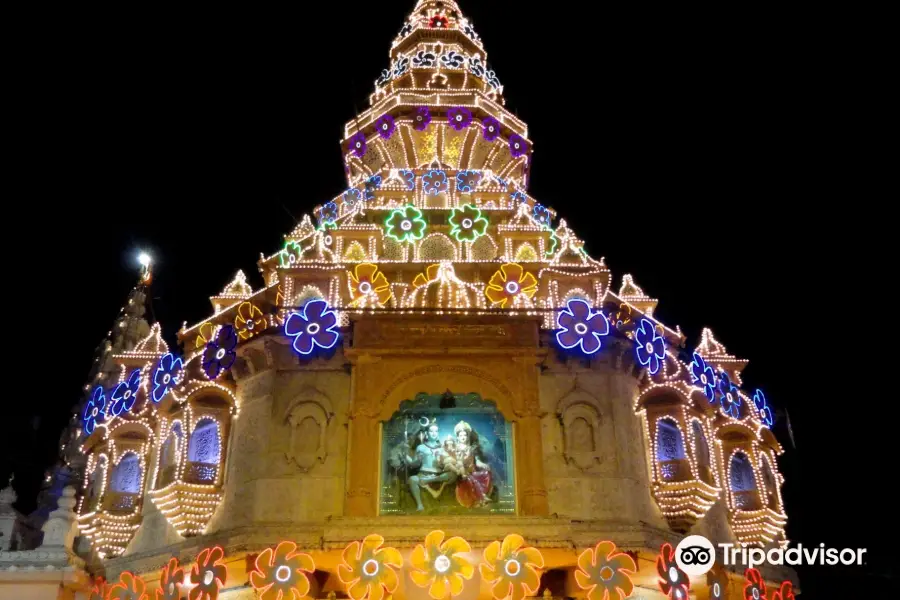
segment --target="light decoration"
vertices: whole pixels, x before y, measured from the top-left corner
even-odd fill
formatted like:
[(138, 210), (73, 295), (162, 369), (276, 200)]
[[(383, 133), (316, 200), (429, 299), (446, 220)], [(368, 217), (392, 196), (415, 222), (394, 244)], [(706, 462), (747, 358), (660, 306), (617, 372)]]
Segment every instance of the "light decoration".
[(320, 207), (318, 216), (319, 224), (319, 229), (322, 230), (336, 227), (336, 222), (339, 215), (339, 210), (337, 205), (333, 200)]
[(177, 558), (172, 557), (169, 561), (162, 569), (160, 574), (159, 587), (156, 600), (181, 600), (181, 592), (184, 585), (185, 574), (184, 570), (180, 567)]
[(784, 581), (778, 590), (774, 592), (772, 600), (797, 600), (793, 591), (793, 586), (792, 582), (788, 581)]
[(509, 139), (509, 147), (510, 153), (515, 159), (524, 155), (528, 152), (528, 145), (524, 138), (517, 134), (512, 134)]
[(452, 263), (446, 261), (441, 263), (430, 265), (426, 268), (426, 272), (417, 274), (412, 283), (413, 291), (405, 296), (402, 303), (405, 308), (434, 308), (452, 310), (464, 310), (472, 308), (473, 304), (480, 308), (484, 308), (484, 300), (482, 288), (470, 283), (463, 281), (457, 277)]
[(552, 220), (552, 216), (549, 210), (540, 204), (535, 204), (532, 211), (533, 213), (533, 217), (539, 224), (544, 225), (550, 225)]
[(385, 221), (385, 235), (390, 238), (400, 243), (417, 241), (423, 238), (427, 224), (422, 215), (422, 211), (412, 205), (406, 206), (392, 211)]
[(376, 123), (376, 128), (381, 138), (386, 140), (391, 138), (396, 128), (395, 122), (393, 116), (389, 114), (384, 114)]
[(745, 571), (745, 577), (747, 581), (743, 591), (743, 596), (745, 600), (766, 600), (767, 592), (766, 586), (762, 576), (758, 570), (754, 568), (750, 568)]
[(238, 307), (237, 314), (234, 321), (234, 328), (241, 340), (245, 341), (261, 333), (267, 327), (267, 322), (264, 314), (257, 306), (250, 302), (244, 302)]
[(675, 560), (675, 552), (670, 544), (666, 543), (661, 547), (660, 554), (656, 560), (658, 574), (660, 578), (658, 582), (660, 590), (672, 600), (686, 600), (689, 598), (690, 580), (685, 572), (680, 569)]
[(463, 590), (465, 580), (471, 579), (474, 573), (474, 568), (466, 559), (458, 555), (472, 551), (469, 543), (461, 537), (453, 537), (444, 541), (445, 533), (436, 529), (426, 536), (424, 545), (416, 545), (410, 557), (411, 570), (409, 575), (415, 584), (423, 588), (428, 588), (430, 597), (436, 600), (442, 600), (448, 596), (458, 596)]
[(360, 132), (348, 139), (348, 146), (354, 157), (361, 158), (365, 156), (367, 149), (366, 135)]
[(123, 412), (128, 412), (133, 408), (137, 398), (137, 393), (141, 386), (141, 369), (134, 369), (125, 381), (120, 382), (115, 388), (111, 395), (111, 403), (109, 411), (113, 417), (119, 416)]
[(544, 567), (544, 560), (540, 551), (536, 548), (524, 546), (524, 539), (519, 534), (509, 534), (501, 542), (496, 540), (490, 543), (484, 551), (484, 560), (479, 566), (482, 578), (492, 584), (492, 595), (497, 600), (507, 599), (518, 600), (535, 594), (541, 584), (538, 570)]
[(742, 402), (739, 390), (732, 382), (728, 374), (724, 372), (720, 372), (718, 376), (718, 399), (723, 413), (731, 417), (736, 419), (740, 418), (740, 409)]
[(702, 356), (694, 351), (690, 370), (692, 382), (699, 385), (710, 403), (714, 403), (716, 398), (716, 392), (717, 380), (714, 371), (711, 366), (707, 365)]
[(708, 572), (707, 577), (707, 586), (709, 593), (709, 600), (725, 600), (728, 596), (730, 584), (728, 573), (724, 568), (717, 566)]
[[(342, 202), (344, 207), (349, 211), (353, 211), (362, 204), (363, 196), (359, 189), (355, 188), (347, 189), (342, 196)], [(366, 189), (366, 200), (370, 199), (370, 190), (375, 190), (374, 186), (371, 187), (367, 180)]]
[(194, 346), (195, 350), (199, 350), (205, 347), (214, 336), (217, 328), (213, 323), (205, 322), (199, 328), (198, 333), (194, 341)]
[(219, 328), (213, 340), (208, 342), (202, 356), (202, 367), (207, 377), (211, 380), (215, 380), (224, 372), (230, 369), (236, 358), (235, 348), (238, 342), (237, 334), (231, 325), (226, 325)]
[(120, 574), (120, 581), (111, 586), (107, 594), (108, 600), (150, 600), (149, 596), (146, 592), (146, 584), (142, 578), (127, 571)]
[(423, 190), (427, 196), (435, 196), (448, 191), (449, 185), (447, 175), (444, 170), (432, 170), (422, 176)]
[(514, 263), (507, 263), (494, 273), (485, 289), (485, 295), (493, 305), (505, 309), (509, 303), (511, 307), (531, 307), (531, 301), (537, 290), (538, 283), (536, 278), (532, 273), (526, 272), (521, 265)]
[(759, 466), (760, 462), (757, 458), (758, 444), (748, 439), (729, 443), (730, 452), (725, 450), (723, 440), (717, 439), (719, 463), (719, 471), (724, 474), (725, 481), (729, 483), (726, 496), (729, 522), (732, 532), (742, 545), (759, 545), (764, 546), (784, 537), (787, 517), (781, 509), (780, 490), (778, 509), (773, 509), (766, 506), (762, 508), (743, 508), (737, 498), (735, 491), (731, 489), (733, 460), (736, 454), (741, 453), (745, 455), (752, 470), (755, 488), (755, 494), (759, 494), (759, 482), (764, 482)]
[(557, 343), (563, 348), (568, 349), (578, 348), (587, 355), (595, 354), (602, 347), (601, 338), (609, 334), (609, 324), (605, 315), (599, 311), (594, 311), (588, 302), (580, 298), (571, 298), (560, 312), (557, 318), (558, 330), (556, 334)]
[(461, 131), (466, 128), (471, 124), (473, 119), (471, 111), (464, 107), (455, 107), (448, 110), (447, 117), (449, 126), (457, 131)]
[(774, 420), (772, 412), (768, 405), (766, 397), (761, 389), (757, 389), (754, 393), (753, 400), (759, 416), (760, 421), (767, 427), (771, 428), (774, 423)]
[(396, 569), (402, 567), (403, 561), (400, 551), (391, 547), (382, 547), (385, 539), (377, 534), (369, 534), (362, 542), (353, 541), (343, 551), (342, 560), (337, 569), (339, 579), (345, 586), (349, 595), (352, 600), (380, 600), (394, 592), (398, 585), (399, 581)]
[(151, 396), (154, 403), (159, 403), (168, 393), (172, 389), (180, 382), (183, 375), (183, 359), (176, 357), (171, 353), (167, 353), (160, 359), (154, 372), (153, 381), (153, 390)]
[(637, 571), (637, 566), (633, 558), (625, 553), (617, 552), (615, 544), (609, 541), (598, 542), (596, 548), (588, 548), (579, 555), (577, 562), (579, 568), (575, 572), (575, 579), (580, 588), (587, 591), (587, 600), (622, 600), (630, 596), (634, 587), (631, 578)]
[(482, 216), (482, 211), (472, 204), (468, 204), (452, 210), (449, 218), (449, 222), (451, 226), (450, 234), (459, 242), (473, 242), (480, 237), (485, 234), (489, 223), (488, 219)]
[(82, 418), (83, 424), (83, 430), (86, 435), (91, 435), (95, 429), (96, 425), (104, 422), (106, 415), (106, 396), (103, 386), (96, 386), (88, 402), (86, 403)]
[(308, 554), (299, 552), (296, 543), (289, 541), (281, 541), (275, 549), (267, 548), (258, 555), (255, 562), (255, 568), (250, 574), (250, 581), (260, 600), (285, 600), (305, 598), (310, 590), (310, 583), (307, 573), (312, 574), (315, 570), (315, 564), (313, 558)]
[(483, 177), (482, 172), (471, 170), (466, 170), (464, 171), (459, 171), (456, 176), (456, 187), (459, 192), (465, 194), (470, 194), (477, 188)]
[(295, 241), (287, 241), (283, 250), (279, 254), (280, 267), (287, 268), (295, 265), (300, 262), (302, 255), (302, 247)]
[(357, 264), (353, 273), (348, 273), (348, 281), (351, 299), (350, 306), (354, 308), (371, 307), (384, 307), (391, 297), (392, 293), (389, 282), (383, 272), (381, 272), (376, 264), (369, 263)]
[(190, 574), (190, 580), (194, 587), (189, 590), (188, 600), (217, 600), (219, 592), (225, 584), (227, 577), (227, 569), (224, 563), (224, 551), (221, 547), (217, 546), (205, 549), (199, 553)]
[(107, 585), (105, 579), (101, 576), (95, 578), (93, 587), (92, 588), (88, 600), (106, 600)]
[(487, 117), (482, 120), (483, 132), (483, 136), (486, 141), (491, 142), (495, 141), (500, 135), (501, 130), (500, 127), (500, 123), (495, 117)]
[(652, 321), (648, 319), (641, 319), (639, 326), (634, 332), (634, 336), (636, 347), (636, 352), (639, 363), (643, 366), (648, 368), (650, 375), (654, 375), (658, 372), (663, 361), (666, 355), (666, 345), (665, 340)]
[(414, 118), (414, 129), (418, 131), (424, 131), (431, 122), (432, 118), (429, 108), (426, 106), (422, 106), (417, 109)]
[(320, 298), (307, 302), (300, 312), (294, 312), (289, 315), (285, 323), (284, 330), (287, 336), (293, 338), (293, 348), (299, 355), (306, 356), (311, 354), (316, 347), (328, 350), (335, 346), (339, 338), (337, 314), (329, 308), (328, 303)]

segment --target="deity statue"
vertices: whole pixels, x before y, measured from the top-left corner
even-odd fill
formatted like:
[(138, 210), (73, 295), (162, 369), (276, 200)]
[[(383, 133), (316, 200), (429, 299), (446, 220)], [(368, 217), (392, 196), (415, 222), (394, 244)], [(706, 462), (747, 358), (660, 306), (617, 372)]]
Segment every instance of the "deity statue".
[(416, 503), (417, 511), (424, 511), (421, 494), (423, 489), (430, 493), (434, 498), (438, 498), (444, 490), (446, 486), (455, 482), (458, 475), (452, 470), (445, 470), (445, 462), (446, 454), (441, 444), (439, 428), (435, 421), (431, 420), (414, 438), (414, 456), (407, 455), (405, 459), (408, 467), (418, 467), (418, 472), (410, 477), (408, 482), (410, 491)]

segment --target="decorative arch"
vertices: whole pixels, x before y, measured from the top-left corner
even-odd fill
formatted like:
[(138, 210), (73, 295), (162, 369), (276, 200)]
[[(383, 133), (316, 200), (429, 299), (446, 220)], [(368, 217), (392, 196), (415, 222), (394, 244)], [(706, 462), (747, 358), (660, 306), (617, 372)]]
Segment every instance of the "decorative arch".
[(327, 298), (318, 287), (311, 285), (307, 285), (296, 294), (293, 299), (292, 305), (299, 307), (304, 305), (308, 301), (317, 298)]
[(184, 454), (185, 438), (181, 420), (175, 420), (169, 428), (165, 439), (160, 448), (157, 473), (156, 489), (164, 487), (174, 480), (181, 465)]
[(288, 448), (285, 454), (287, 461), (295, 465), (303, 472), (309, 471), (317, 462), (324, 463), (327, 457), (327, 428), (334, 414), (330, 400), (326, 395), (316, 388), (309, 387), (301, 391), (284, 414), (283, 421), (290, 431)]
[(440, 261), (444, 260), (455, 261), (459, 261), (459, 253), (457, 248), (449, 237), (441, 233), (432, 233), (424, 238), (419, 244), (417, 251), (417, 259), (421, 261)]
[(496, 258), (499, 251), (499, 247), (489, 235), (485, 234), (474, 241), (470, 247), (470, 254), (472, 259), (479, 261), (488, 261)]
[(538, 254), (534, 247), (528, 242), (524, 242), (519, 245), (515, 252), (514, 258), (515, 262), (535, 262), (539, 260)]
[(602, 462), (603, 457), (601, 433), (602, 420), (601, 415), (597, 408), (598, 400), (583, 390), (573, 390), (562, 398), (557, 404), (557, 414), (563, 429), (563, 455), (566, 461), (582, 470), (586, 470)]
[(730, 456), (728, 470), (728, 484), (735, 508), (746, 511), (759, 510), (758, 487), (751, 458), (745, 452), (738, 450)]
[(363, 247), (358, 241), (354, 240), (347, 247), (343, 254), (343, 260), (346, 262), (363, 262), (367, 260), (366, 250)]

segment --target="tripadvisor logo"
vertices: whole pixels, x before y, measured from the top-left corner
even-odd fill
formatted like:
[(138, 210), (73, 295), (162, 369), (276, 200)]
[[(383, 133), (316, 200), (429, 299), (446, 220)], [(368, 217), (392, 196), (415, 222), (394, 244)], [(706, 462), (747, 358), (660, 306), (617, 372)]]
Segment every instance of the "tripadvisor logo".
[[(726, 566), (740, 566), (748, 568), (754, 568), (761, 565), (789, 566), (806, 565), (864, 565), (863, 557), (867, 550), (860, 548), (826, 548), (824, 544), (810, 548), (800, 544), (792, 548), (774, 548), (767, 550), (758, 547), (748, 548), (732, 543), (721, 543), (717, 546), (721, 549), (722, 564)], [(690, 576), (703, 575), (712, 569), (716, 561), (716, 550), (712, 543), (704, 536), (695, 535), (684, 538), (678, 545), (675, 552), (675, 558), (679, 568)]]

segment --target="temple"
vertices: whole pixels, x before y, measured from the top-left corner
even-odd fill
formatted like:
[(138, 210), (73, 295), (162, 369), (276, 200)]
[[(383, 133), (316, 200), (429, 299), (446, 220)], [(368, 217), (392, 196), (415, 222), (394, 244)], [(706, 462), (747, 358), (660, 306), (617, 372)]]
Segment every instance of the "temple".
[[(208, 318), (180, 328), (177, 349), (164, 342), (159, 325), (144, 321), (146, 271), (103, 348), (73, 429), (64, 436), (66, 473), (77, 472), (74, 486), (53, 494), (62, 507), (46, 522), (71, 528), (52, 539), (74, 538), (61, 559), (83, 576), (69, 578), (56, 589), (97, 598), (263, 598), (442, 599), (549, 597), (626, 598), (743, 598), (747, 585), (778, 590), (780, 600), (793, 599), (794, 571), (772, 567), (748, 573), (720, 568), (691, 579), (673, 561), (672, 550), (687, 533), (712, 540), (768, 548), (787, 545), (772, 410), (762, 391), (742, 389), (743, 360), (729, 354), (708, 328), (695, 348), (679, 330), (653, 317), (657, 303), (626, 273), (617, 285), (603, 260), (589, 256), (566, 220), (527, 192), (534, 148), (527, 125), (504, 108), (504, 89), (474, 28), (454, 1), (420, 0), (391, 44), (389, 65), (377, 78), (368, 109), (345, 125), (342, 143), (347, 189), (303, 218), (280, 247), (260, 257), (258, 288), (241, 272), (213, 297)], [(0, 553), (0, 567), (34, 563), (39, 548)], [(0, 586), (29, 584), (0, 575)]]

